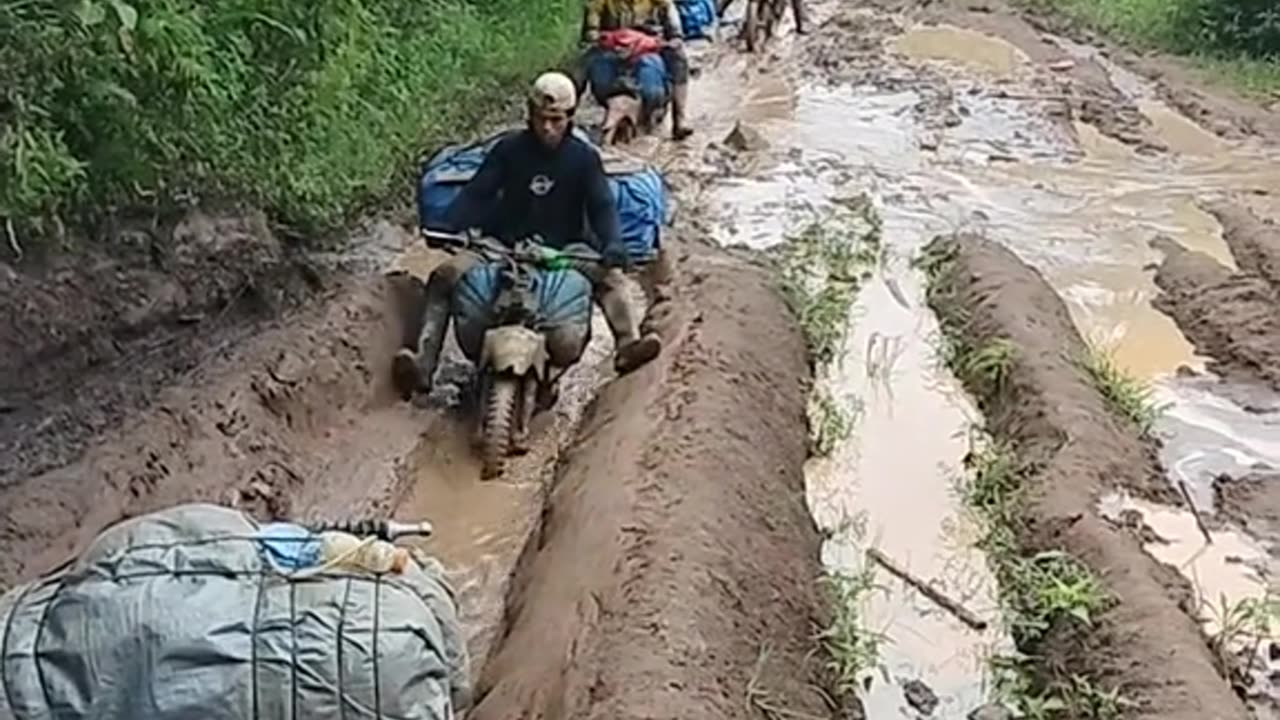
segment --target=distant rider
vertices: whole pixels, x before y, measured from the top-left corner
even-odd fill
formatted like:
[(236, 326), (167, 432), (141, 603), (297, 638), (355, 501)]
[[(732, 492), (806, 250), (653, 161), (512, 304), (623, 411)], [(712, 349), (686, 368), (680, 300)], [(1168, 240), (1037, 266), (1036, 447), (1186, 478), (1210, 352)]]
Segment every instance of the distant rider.
[(660, 32), (665, 41), (661, 55), (672, 80), (672, 138), (683, 141), (694, 132), (687, 124), (687, 111), (689, 76), (689, 61), (684, 47), (681, 20), (674, 0), (586, 0), (583, 40), (588, 46), (581, 60), (578, 70), (580, 79), (579, 88), (584, 87), (588, 66), (600, 53), (595, 46), (601, 31), (636, 29), (656, 35)]
[[(573, 81), (562, 73), (548, 72), (537, 78), (529, 95), (527, 128), (507, 135), (495, 144), (476, 173), (446, 210), (446, 225), (455, 232), (477, 228), (508, 243), (536, 234), (548, 245), (556, 247), (593, 238), (608, 270), (592, 278), (594, 300), (600, 305), (615, 339), (615, 370), (626, 374), (658, 356), (662, 344), (655, 333), (640, 334), (627, 298), (623, 272), (630, 267), (630, 256), (622, 240), (618, 215), (598, 150), (570, 133), (578, 96)], [(451, 316), (451, 297), (455, 283), (478, 259), (466, 253), (456, 255), (432, 272), (426, 285), (426, 303), (416, 340), (418, 353), (410, 347), (400, 349), (393, 360), (393, 375), (403, 395), (429, 391)], [(590, 226), (591, 234), (584, 233), (584, 217)]]
[[(808, 29), (806, 11), (804, 4), (804, 0), (790, 0), (794, 18), (796, 33), (800, 35), (804, 35), (808, 34)], [(722, 19), (729, 7), (733, 4), (734, 0), (717, 0), (718, 16)], [(774, 0), (761, 0), (764, 1), (776, 1)]]

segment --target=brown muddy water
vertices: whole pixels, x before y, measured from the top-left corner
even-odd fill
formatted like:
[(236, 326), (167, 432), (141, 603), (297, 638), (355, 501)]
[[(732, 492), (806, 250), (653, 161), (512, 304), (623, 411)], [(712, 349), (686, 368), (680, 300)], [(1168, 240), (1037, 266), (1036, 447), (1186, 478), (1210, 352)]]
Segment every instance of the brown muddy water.
[[(1157, 427), (1172, 481), (1185, 481), (1200, 507), (1210, 512), (1214, 476), (1280, 464), (1280, 437), (1274, 417), (1246, 412), (1237, 400), (1264, 394), (1259, 388), (1227, 388), (1203, 372), (1205, 363), (1170, 318), (1154, 309), (1153, 265), (1161, 258), (1148, 243), (1162, 235), (1234, 266), (1220, 227), (1199, 203), (1228, 194), (1261, 190), (1280, 194), (1280, 166), (1276, 149), (1221, 140), (1160, 101), (1149, 83), (1077, 44), (1051, 39), (1079, 58), (1097, 59), (1147, 119), (1166, 152), (1139, 152), (1088, 124), (1056, 122), (1031, 80), (1050, 71), (1001, 39), (946, 26), (915, 28), (884, 41), (885, 61), (877, 80), (858, 85), (815, 82), (786, 61), (800, 51), (783, 39), (764, 72), (730, 60), (714, 65), (695, 86), (702, 124), (719, 138), (740, 120), (767, 141), (727, 164), (710, 159), (702, 171), (715, 179), (703, 200), (718, 220), (709, 230), (720, 244), (767, 248), (783, 242), (823, 208), (866, 192), (882, 217), (885, 257), (858, 295), (842, 354), (818, 380), (856, 415), (854, 433), (828, 457), (810, 461), (808, 474), (810, 509), (828, 536), (823, 560), (830, 569), (854, 574), (867, 569), (863, 551), (875, 547), (992, 623), (987, 631), (976, 632), (885, 572), (871, 567), (880, 586), (859, 608), (867, 629), (882, 638), (865, 700), (869, 718), (919, 717), (902, 692), (907, 680), (925, 682), (941, 701), (930, 717), (961, 719), (990, 696), (985, 663), (992, 651), (1005, 647), (992, 577), (973, 543), (981, 534), (955, 490), (969, 431), (982, 420), (935, 355), (937, 324), (923, 302), (922, 279), (908, 262), (934, 235), (965, 229), (981, 230), (1038, 268), (1065, 299), (1082, 334), (1112, 353), (1119, 366), (1152, 384), (1155, 400), (1167, 408)], [(1126, 498), (1108, 498), (1107, 508), (1137, 510), (1166, 542), (1149, 545), (1149, 552), (1185, 573), (1202, 597), (1206, 634), (1218, 633), (1212, 605), (1265, 596), (1274, 567), (1257, 542), (1232, 527), (1222, 527), (1207, 550), (1190, 513)], [(929, 99), (950, 97), (960, 122), (930, 122)], [(1264, 197), (1254, 208), (1274, 212)]]

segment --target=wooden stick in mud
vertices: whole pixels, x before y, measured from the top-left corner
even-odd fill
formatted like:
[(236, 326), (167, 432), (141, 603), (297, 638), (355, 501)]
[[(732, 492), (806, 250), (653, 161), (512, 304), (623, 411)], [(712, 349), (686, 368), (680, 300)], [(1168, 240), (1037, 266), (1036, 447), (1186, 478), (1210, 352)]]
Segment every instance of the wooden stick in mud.
[(1191, 496), (1188, 488), (1184, 480), (1179, 480), (1178, 482), (1181, 493), (1195, 519), (1196, 525), (1203, 536), (1207, 544), (1212, 544), (1213, 540), (1204, 522), (1201, 514)]
[(913, 575), (908, 571), (900, 566), (876, 548), (869, 548), (866, 553), (868, 557), (917, 590), (971, 628), (980, 631), (984, 630), (988, 627), (988, 623), (956, 601), (948, 597), (925, 581)]

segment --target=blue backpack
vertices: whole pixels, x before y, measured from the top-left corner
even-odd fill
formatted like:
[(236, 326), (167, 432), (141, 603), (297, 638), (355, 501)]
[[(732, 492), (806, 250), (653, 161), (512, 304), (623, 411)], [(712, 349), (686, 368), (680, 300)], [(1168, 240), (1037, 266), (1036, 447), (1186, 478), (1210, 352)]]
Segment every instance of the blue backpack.
[[(648, 164), (636, 162), (620, 163), (607, 156), (604, 160), (609, 185), (614, 197), (619, 216), (622, 238), (634, 260), (640, 261), (652, 258), (660, 246), (662, 225), (670, 225), (668, 188), (657, 169)], [(417, 201), (419, 226), (425, 227), (443, 222), (447, 209), (462, 187), (478, 170), (488, 152), (508, 131), (504, 131), (471, 144), (446, 146), (432, 154), (423, 165), (419, 183)], [(580, 139), (590, 142), (583, 130), (575, 127), (574, 132)]]
[(677, 9), (680, 16), (684, 34), (687, 39), (701, 39), (710, 37), (710, 31), (715, 25), (718, 20), (715, 0), (676, 0)]

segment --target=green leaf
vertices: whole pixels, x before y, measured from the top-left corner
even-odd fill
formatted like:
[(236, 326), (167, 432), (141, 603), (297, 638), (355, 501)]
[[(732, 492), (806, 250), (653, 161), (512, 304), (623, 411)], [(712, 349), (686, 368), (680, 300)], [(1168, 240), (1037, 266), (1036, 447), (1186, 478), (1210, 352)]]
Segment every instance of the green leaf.
[(131, 32), (136, 29), (138, 19), (138, 15), (137, 11), (134, 7), (123, 0), (110, 0), (113, 8), (122, 27)]
[(85, 27), (92, 27), (102, 22), (105, 18), (105, 10), (101, 5), (91, 0), (81, 0), (80, 4), (76, 7), (75, 12), (76, 16)]

